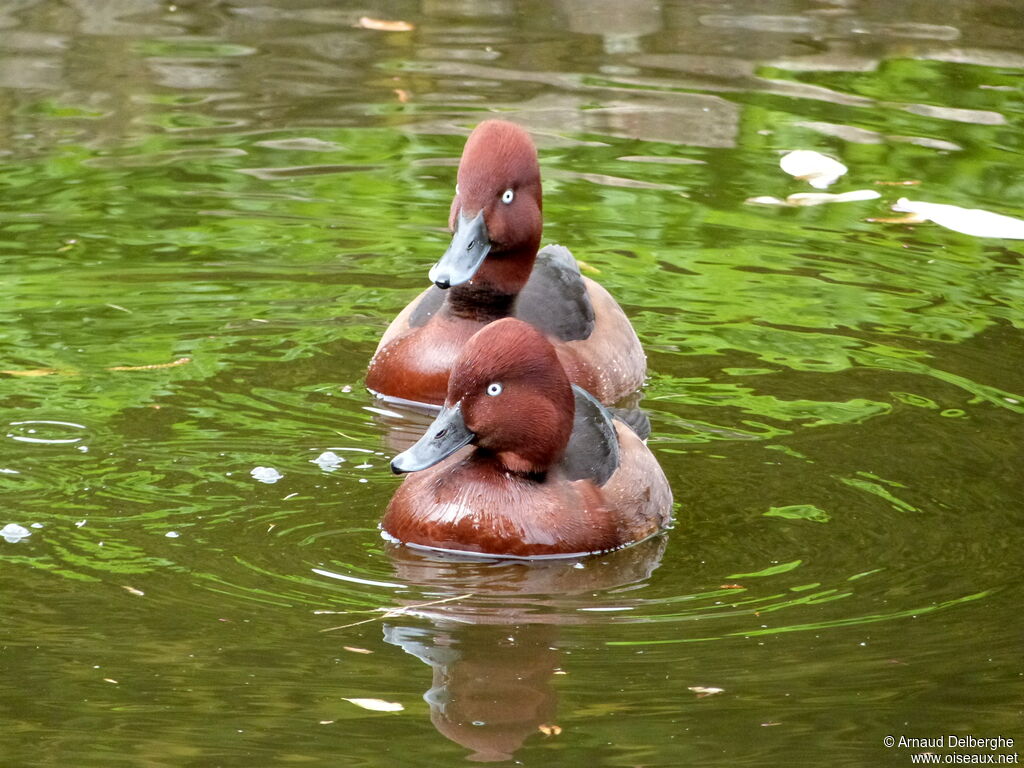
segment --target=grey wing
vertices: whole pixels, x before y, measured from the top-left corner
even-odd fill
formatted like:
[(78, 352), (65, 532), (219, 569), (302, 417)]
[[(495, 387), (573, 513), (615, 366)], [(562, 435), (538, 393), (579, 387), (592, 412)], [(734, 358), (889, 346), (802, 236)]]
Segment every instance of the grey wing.
[(630, 408), (624, 408), (612, 407), (609, 410), (613, 418), (623, 422), (642, 440), (647, 440), (651, 433), (651, 426), (650, 419), (646, 411), (636, 407)]
[(562, 469), (570, 479), (592, 479), (599, 485), (604, 485), (619, 466), (619, 444), (610, 412), (590, 394), (574, 384), (575, 412), (573, 430), (561, 464)]
[(532, 325), (551, 337), (564, 341), (587, 339), (593, 331), (595, 319), (594, 310), (577, 263), (567, 248), (551, 244), (539, 252), (530, 277), (515, 303), (515, 316)]

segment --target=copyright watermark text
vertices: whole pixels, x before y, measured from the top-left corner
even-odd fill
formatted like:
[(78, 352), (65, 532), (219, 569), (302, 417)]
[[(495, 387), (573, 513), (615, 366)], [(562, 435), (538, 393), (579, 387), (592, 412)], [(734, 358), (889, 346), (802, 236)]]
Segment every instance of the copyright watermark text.
[[(958, 764), (997, 765), (1019, 764), (1019, 753), (1000, 750), (1012, 750), (1015, 745), (1014, 739), (1002, 736), (986, 737), (978, 737), (971, 735), (944, 734), (924, 737), (900, 735), (887, 735), (882, 739), (885, 748), (915, 750), (910, 756), (912, 764)], [(930, 750), (957, 750), (941, 753)]]

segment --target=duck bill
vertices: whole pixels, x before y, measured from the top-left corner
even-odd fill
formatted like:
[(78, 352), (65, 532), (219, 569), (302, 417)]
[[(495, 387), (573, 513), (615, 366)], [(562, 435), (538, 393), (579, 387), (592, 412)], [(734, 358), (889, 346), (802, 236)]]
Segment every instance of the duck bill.
[(460, 211), (456, 230), (449, 246), (445, 253), (429, 272), (429, 278), (440, 288), (445, 289), (463, 284), (471, 280), (484, 261), (491, 248), (482, 209), (474, 218), (468, 219)]
[(450, 456), (460, 449), (474, 440), (476, 436), (465, 424), (460, 405), (443, 408), (426, 432), (414, 445), (394, 458), (391, 463), (392, 472), (400, 474), (418, 471), (431, 467)]

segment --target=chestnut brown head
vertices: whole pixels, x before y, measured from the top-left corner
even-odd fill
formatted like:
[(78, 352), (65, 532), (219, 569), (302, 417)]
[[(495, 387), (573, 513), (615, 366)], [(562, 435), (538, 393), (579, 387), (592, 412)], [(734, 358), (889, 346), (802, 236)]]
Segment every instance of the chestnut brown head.
[(510, 471), (525, 474), (543, 474), (561, 458), (571, 434), (575, 407), (571, 385), (550, 342), (532, 326), (514, 318), (506, 318), (487, 325), (469, 340), (452, 370), (446, 401), (441, 413), (417, 444), (395, 458), (391, 465), (395, 472), (415, 471), (433, 465), (470, 442), (485, 454), (493, 456), (502, 467)]
[(450, 208), (449, 226), (454, 238), (445, 254), (430, 271), (430, 279), (441, 288), (456, 286), (472, 280), (489, 284), (498, 291), (516, 294), (528, 276), (540, 243), (542, 228), (542, 192), (536, 149), (528, 133), (518, 125), (502, 120), (489, 120), (478, 125), (467, 140), (460, 162), (455, 195)]

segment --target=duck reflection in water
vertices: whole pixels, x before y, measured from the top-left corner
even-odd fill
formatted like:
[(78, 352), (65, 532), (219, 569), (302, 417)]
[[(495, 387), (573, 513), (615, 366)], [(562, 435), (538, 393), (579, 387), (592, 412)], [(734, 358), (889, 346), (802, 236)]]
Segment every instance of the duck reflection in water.
[(423, 699), (429, 704), (432, 724), (443, 736), (471, 751), (468, 760), (486, 762), (509, 760), (531, 735), (557, 731), (557, 699), (553, 679), (563, 666), (561, 634), (565, 625), (580, 625), (592, 628), (621, 614), (606, 609), (631, 607), (637, 600), (626, 596), (648, 579), (661, 560), (667, 537), (660, 535), (623, 550), (583, 558), (519, 561), (474, 559), (420, 552), (399, 546), (389, 546), (399, 581), (421, 587), (425, 605), (406, 604), (400, 619), (384, 624), (384, 639), (432, 667), (432, 682)]

